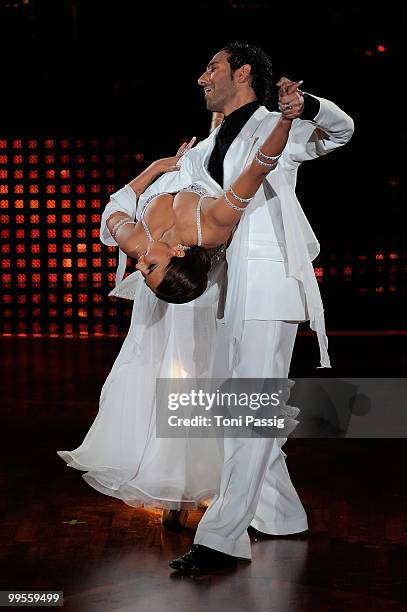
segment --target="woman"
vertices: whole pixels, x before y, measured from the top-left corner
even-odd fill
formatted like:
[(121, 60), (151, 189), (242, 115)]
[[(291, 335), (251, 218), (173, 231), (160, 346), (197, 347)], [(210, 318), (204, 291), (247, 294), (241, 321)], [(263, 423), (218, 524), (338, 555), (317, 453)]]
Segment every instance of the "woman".
[[(106, 221), (110, 231), (121, 250), (137, 259), (138, 272), (129, 276), (110, 294), (135, 299), (129, 332), (101, 392), (99, 412), (83, 443), (75, 450), (57, 452), (71, 467), (85, 472), (84, 479), (98, 491), (117, 498), (134, 507), (142, 505), (175, 510), (194, 508), (212, 496), (217, 491), (222, 463), (223, 444), (220, 438), (157, 438), (155, 430), (155, 379), (179, 377), (211, 378), (219, 303), (224, 281), (225, 263), (219, 255), (253, 194), (257, 191), (267, 173), (275, 167), (287, 140), (291, 119), (280, 120), (254, 160), (222, 198), (208, 197), (199, 185), (189, 186), (175, 195), (159, 194), (146, 203), (139, 223), (135, 223), (122, 212), (113, 212)], [(180, 149), (176, 156), (155, 162), (128, 185), (139, 196), (159, 173), (176, 170), (176, 163), (193, 141)]]
[[(156, 194), (147, 200), (139, 222), (133, 220), (123, 212), (114, 212), (107, 221), (107, 227), (123, 253), (138, 260), (136, 267), (142, 274), (147, 285), (160, 299), (170, 303), (186, 303), (202, 295), (206, 289), (211, 262), (211, 253), (228, 241), (242, 214), (262, 183), (266, 175), (275, 167), (287, 141), (292, 121), (282, 115), (273, 130), (256, 154), (252, 162), (221, 197), (213, 197), (199, 184), (195, 183), (174, 194), (168, 193)], [(144, 173), (129, 183), (138, 198), (146, 187), (162, 170), (162, 164), (153, 165)]]

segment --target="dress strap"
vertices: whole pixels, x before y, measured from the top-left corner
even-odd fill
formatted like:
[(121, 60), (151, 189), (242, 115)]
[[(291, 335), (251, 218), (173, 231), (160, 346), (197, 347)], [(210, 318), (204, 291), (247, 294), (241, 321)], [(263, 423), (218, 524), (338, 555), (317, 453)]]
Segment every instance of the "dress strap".
[(202, 246), (202, 237), (201, 216), (201, 208), (202, 200), (208, 195), (201, 195), (197, 204), (196, 212), (197, 234), (198, 241), (197, 242), (198, 246)]
[(153, 241), (153, 238), (149, 229), (143, 217), (141, 217), (141, 222), (147, 236), (148, 241), (151, 242)]

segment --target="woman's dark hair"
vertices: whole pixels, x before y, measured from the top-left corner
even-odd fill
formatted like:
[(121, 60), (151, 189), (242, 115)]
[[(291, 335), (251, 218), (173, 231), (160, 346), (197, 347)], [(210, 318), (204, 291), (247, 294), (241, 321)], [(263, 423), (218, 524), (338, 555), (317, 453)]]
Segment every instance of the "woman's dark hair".
[(184, 257), (172, 257), (169, 262), (166, 268), (165, 276), (158, 286), (156, 292), (156, 296), (160, 299), (170, 303), (180, 304), (190, 302), (203, 294), (207, 286), (208, 278), (208, 272), (211, 266), (211, 259), (207, 250), (200, 246), (195, 245), (186, 250)]
[(251, 85), (255, 92), (258, 100), (262, 104), (267, 104), (272, 94), (273, 76), (271, 60), (267, 53), (260, 48), (256, 46), (241, 42), (236, 41), (227, 45), (221, 49), (229, 54), (228, 61), (231, 67), (231, 73), (245, 64), (250, 64), (251, 68)]

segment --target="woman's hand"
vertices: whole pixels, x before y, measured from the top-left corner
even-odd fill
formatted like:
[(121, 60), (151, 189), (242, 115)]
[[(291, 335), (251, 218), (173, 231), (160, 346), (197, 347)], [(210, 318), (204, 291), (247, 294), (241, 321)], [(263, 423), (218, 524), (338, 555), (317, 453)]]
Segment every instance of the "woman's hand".
[(290, 80), (283, 76), (277, 83), (277, 87), (279, 87), (279, 108), (282, 114), (285, 119), (293, 119), (301, 117), (304, 107), (304, 97), (303, 93), (299, 88), (303, 81), (296, 82)]
[(175, 156), (160, 159), (153, 163), (155, 164), (159, 173), (165, 173), (170, 172), (177, 171), (181, 168), (177, 164), (185, 153), (191, 149), (195, 143), (197, 137), (193, 137), (188, 143), (183, 143), (177, 152)]

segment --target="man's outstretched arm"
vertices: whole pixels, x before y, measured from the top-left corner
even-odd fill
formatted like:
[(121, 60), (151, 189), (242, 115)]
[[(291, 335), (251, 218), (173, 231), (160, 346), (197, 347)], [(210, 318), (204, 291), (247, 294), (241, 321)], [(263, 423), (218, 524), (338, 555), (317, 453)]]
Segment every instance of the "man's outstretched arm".
[(294, 120), (287, 145), (283, 157), (285, 162), (294, 167), (298, 166), (301, 162), (319, 157), (326, 154), (347, 143), (353, 135), (354, 129), (354, 123), (350, 116), (332, 102), (326, 99), (303, 93), (299, 88), (299, 84), (282, 77), (277, 84), (279, 88), (279, 107), (283, 115)]

